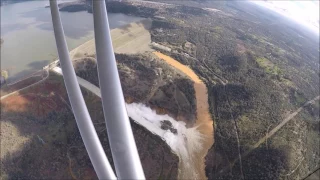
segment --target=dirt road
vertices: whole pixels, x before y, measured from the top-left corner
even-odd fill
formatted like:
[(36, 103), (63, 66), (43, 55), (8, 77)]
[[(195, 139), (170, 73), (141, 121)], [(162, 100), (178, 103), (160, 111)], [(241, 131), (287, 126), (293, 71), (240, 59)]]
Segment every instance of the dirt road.
[(197, 105), (197, 118), (195, 126), (198, 126), (198, 129), (204, 136), (202, 148), (195, 152), (190, 153), (190, 162), (182, 161), (180, 159), (179, 170), (179, 176), (178, 174), (179, 179), (207, 179), (205, 172), (205, 160), (204, 158), (209, 150), (213, 144), (213, 121), (209, 112), (208, 96), (207, 92), (207, 88), (205, 84), (201, 80), (189, 67), (182, 64), (175, 60), (170, 57), (158, 52), (154, 52), (154, 54), (165, 61), (165, 62), (179, 70), (188, 76), (192, 80), (194, 81), (194, 86)]
[(319, 100), (320, 96), (318, 96), (313, 99), (307, 102), (302, 106), (292, 113), (287, 116), (282, 122), (270, 131), (267, 135), (263, 137), (249, 150), (242, 155), (243, 157), (248, 155), (251, 152), (258, 147), (269, 138), (275, 134), (278, 131), (287, 123), (297, 115), (300, 111), (304, 109), (304, 107), (308, 105), (308, 104), (312, 104), (315, 103), (316, 100)]
[[(257, 148), (269, 138), (271, 137), (277, 132), (285, 125), (291, 120), (301, 111), (305, 108), (304, 107), (310, 104), (314, 104), (316, 101), (320, 99), (320, 96), (318, 96), (313, 99), (307, 102), (302, 106), (295, 111), (290, 114), (279, 124), (275, 127), (263, 137), (258, 140), (250, 149), (245, 152), (241, 154), (242, 159), (243, 158), (247, 156), (254, 150)], [(222, 169), (220, 172), (221, 173), (227, 170), (231, 167), (238, 161), (239, 161), (239, 158), (238, 158), (233, 161), (232, 161), (230, 166), (227, 167)]]

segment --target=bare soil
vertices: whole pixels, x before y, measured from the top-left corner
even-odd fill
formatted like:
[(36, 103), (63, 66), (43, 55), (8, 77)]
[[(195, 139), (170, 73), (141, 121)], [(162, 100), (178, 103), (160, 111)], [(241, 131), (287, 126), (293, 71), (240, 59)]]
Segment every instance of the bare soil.
[[(149, 44), (151, 41), (151, 36), (148, 30), (150, 29), (152, 20), (146, 19), (141, 21), (132, 23), (123, 27), (114, 29), (111, 30), (111, 34), (113, 47), (115, 53), (120, 53), (129, 54), (142, 53), (147, 51), (151, 51)], [(88, 56), (95, 56), (95, 43), (94, 39), (92, 39), (83, 44), (69, 52), (72, 60), (82, 58)]]
[(42, 70), (38, 72), (37, 72), (26, 78), (22, 80), (8, 84), (6, 84), (0, 88), (0, 91), (1, 97), (11, 93), (14, 91), (18, 90), (33, 84), (42, 80), (46, 73), (43, 69), (43, 72)]
[[(1, 179), (33, 179), (37, 178), (50, 179), (98, 179), (85, 149), (72, 112), (68, 100), (62, 77), (51, 72), (49, 78), (43, 82), (27, 89), (25, 89), (18, 94), (12, 95), (1, 101)], [(147, 179), (175, 179), (177, 176), (178, 157), (173, 154), (168, 146), (158, 137), (154, 135), (139, 125), (132, 122), (133, 131), (144, 171)], [(110, 148), (109, 147), (106, 129), (104, 122), (102, 107), (100, 98), (87, 91), (82, 90), (90, 114), (93, 121), (110, 163), (113, 165)]]

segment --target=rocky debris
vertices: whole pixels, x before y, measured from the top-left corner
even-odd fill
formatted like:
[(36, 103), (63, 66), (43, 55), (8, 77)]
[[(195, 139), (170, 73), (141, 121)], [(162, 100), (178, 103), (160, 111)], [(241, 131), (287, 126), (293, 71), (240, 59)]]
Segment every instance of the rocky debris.
[(177, 134), (177, 129), (176, 129), (172, 127), (172, 123), (171, 122), (167, 120), (164, 120), (160, 122), (161, 124), (161, 129), (166, 130), (170, 130), (173, 134)]

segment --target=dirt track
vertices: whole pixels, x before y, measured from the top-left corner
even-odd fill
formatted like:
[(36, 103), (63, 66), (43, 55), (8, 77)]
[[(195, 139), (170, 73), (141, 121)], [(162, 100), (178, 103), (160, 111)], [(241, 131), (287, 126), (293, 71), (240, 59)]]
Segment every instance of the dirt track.
[[(256, 149), (269, 138), (270, 138), (277, 132), (285, 125), (304, 109), (307, 105), (312, 104), (313, 104), (318, 100), (320, 99), (320, 96), (318, 96), (312, 99), (307, 102), (302, 106), (295, 111), (291, 113), (280, 123), (269, 132), (263, 137), (258, 140), (252, 147), (245, 152), (241, 154), (242, 159), (243, 158), (246, 157), (252, 152)], [(239, 158), (238, 158), (233, 161), (232, 161), (230, 166), (228, 167), (223, 168), (220, 172), (224, 172), (225, 171), (231, 167), (238, 161), (239, 161)]]
[(253, 147), (242, 155), (242, 156), (246, 156), (252, 152), (253, 150), (257, 148), (264, 142), (269, 138), (275, 134), (277, 132), (286, 124), (291, 120), (301, 111), (309, 104), (314, 104), (315, 102), (315, 101), (319, 100), (320, 96), (318, 96), (313, 99), (307, 102), (302, 106), (295, 111), (290, 114), (279, 124), (268, 133), (267, 134), (267, 135), (261, 138), (257, 143), (253, 145)]

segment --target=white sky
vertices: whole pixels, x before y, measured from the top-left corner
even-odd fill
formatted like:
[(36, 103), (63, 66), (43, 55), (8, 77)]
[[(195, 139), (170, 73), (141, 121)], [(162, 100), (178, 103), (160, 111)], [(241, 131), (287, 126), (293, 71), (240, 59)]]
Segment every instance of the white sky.
[(309, 0), (299, 1), (295, 0), (279, 1), (280, 0), (275, 1), (271, 1), (267, 0), (268, 1), (251, 1), (257, 4), (271, 9), (284, 15), (293, 19), (306, 26), (314, 31), (319, 33), (319, 0)]

